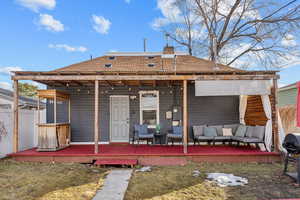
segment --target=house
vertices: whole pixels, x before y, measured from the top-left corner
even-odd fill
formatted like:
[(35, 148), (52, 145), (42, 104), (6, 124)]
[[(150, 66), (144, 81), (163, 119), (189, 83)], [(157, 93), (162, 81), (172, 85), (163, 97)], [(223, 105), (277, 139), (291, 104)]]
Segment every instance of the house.
[(285, 86), (278, 89), (278, 106), (281, 107), (292, 105), (294, 105), (295, 107), (297, 100), (297, 93), (298, 95), (297, 83), (293, 83)]
[[(19, 102), (19, 116), (21, 120), (19, 125), (20, 137), (20, 142), (18, 148), (21, 150), (31, 149), (37, 145), (37, 128), (36, 124), (37, 114), (37, 100), (35, 99), (22, 96), (19, 96), (18, 100)], [(9, 154), (13, 152), (13, 108), (14, 100), (12, 91), (0, 88), (0, 158), (6, 157)], [(41, 116), (41, 122), (45, 117), (45, 111), (46, 103), (41, 102)]]
[[(0, 109), (12, 109), (13, 103), (13, 92), (11, 91), (6, 89), (0, 88)], [(37, 99), (27, 97), (23, 96), (19, 96), (19, 107), (21, 107), (23, 109), (33, 109), (37, 108)], [(45, 103), (41, 103), (41, 107), (45, 108), (46, 104)]]
[[(100, 57), (47, 72), (20, 71), (15, 73), (12, 77), (16, 89), (19, 80), (33, 80), (47, 85), (49, 90), (41, 91), (40, 98), (47, 98), (47, 123), (41, 128), (45, 134), (47, 127), (63, 130), (65, 145), (69, 141), (71, 146), (62, 150), (54, 152), (38, 152), (34, 150), (27, 152), (18, 152), (18, 110), (15, 110), (15, 127), (14, 131), (15, 143), (15, 152), (13, 156), (20, 160), (33, 160), (70, 161), (87, 162), (104, 157), (113, 158), (125, 157), (138, 159), (143, 164), (157, 162), (164, 156), (163, 160), (172, 160), (174, 156), (181, 159), (204, 160), (220, 160), (269, 161), (278, 159), (278, 137), (276, 97), (277, 83), (278, 76), (276, 71), (247, 71), (234, 68), (202, 59), (180, 52), (176, 52), (172, 46), (166, 46), (162, 52), (148, 52), (126, 53), (112, 52)], [(268, 152), (252, 148), (246, 150), (230, 146), (220, 146), (192, 145), (193, 126), (203, 125), (214, 126), (220, 126), (240, 123), (265, 126), (265, 134), (264, 139)], [(129, 144), (133, 137), (134, 126), (138, 124), (145, 124), (150, 128), (156, 128), (159, 124), (161, 133), (167, 133), (174, 126), (182, 127), (182, 143), (173, 146), (151, 145), (153, 146)], [(18, 92), (15, 88), (15, 103), (17, 103)], [(63, 128), (59, 128), (62, 124)]]
[(298, 90), (297, 83), (294, 83), (289, 85), (282, 87), (278, 89), (278, 103), (280, 114), (285, 132), (285, 133), (300, 132), (300, 127), (298, 127), (296, 123), (297, 117), (297, 102)]

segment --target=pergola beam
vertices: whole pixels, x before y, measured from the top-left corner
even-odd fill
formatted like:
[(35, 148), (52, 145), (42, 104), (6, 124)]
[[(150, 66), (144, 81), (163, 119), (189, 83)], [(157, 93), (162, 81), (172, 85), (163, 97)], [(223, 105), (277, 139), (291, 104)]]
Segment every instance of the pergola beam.
[(45, 81), (89, 81), (102, 80), (107, 81), (112, 80), (116, 81), (129, 80), (140, 80), (138, 81), (147, 80), (266, 80), (277, 79), (280, 77), (277, 75), (16, 75), (11, 78), (14, 80), (22, 80)]

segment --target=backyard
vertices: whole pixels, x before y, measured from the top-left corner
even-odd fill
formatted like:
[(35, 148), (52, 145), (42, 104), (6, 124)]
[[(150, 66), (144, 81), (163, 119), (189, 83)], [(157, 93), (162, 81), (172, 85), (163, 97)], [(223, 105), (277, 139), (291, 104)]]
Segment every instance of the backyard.
[(0, 160), (0, 200), (15, 200), (13, 199), (23, 200), (37, 199), (41, 200), (66, 199), (79, 200), (92, 199), (92, 198), (97, 190), (102, 184), (107, 170), (106, 169), (91, 167), (87, 165), (80, 164), (60, 163), (40, 163), (18, 162), (8, 159)]
[[(223, 200), (227, 199), (234, 200), (265, 200), (275, 198), (293, 198), (300, 197), (300, 190), (289, 177), (281, 176), (282, 172), (282, 164), (277, 163), (269, 164), (258, 164), (252, 163), (247, 164), (243, 163), (237, 164), (219, 164), (205, 163), (199, 164), (191, 163), (185, 166), (172, 166), (154, 167), (151, 172), (135, 172), (131, 179), (125, 198), (126, 200), (143, 199), (164, 200), (187, 199), (210, 200), (208, 199), (219, 200)], [(248, 178), (249, 184), (245, 186), (231, 187), (221, 188), (205, 180), (207, 172), (214, 172), (233, 173), (234, 175)], [(193, 177), (193, 171), (198, 169), (200, 173), (199, 177)]]
[[(230, 164), (204, 163), (199, 164), (191, 163), (185, 166), (161, 166), (152, 167), (152, 172), (134, 172), (130, 181), (125, 200), (146, 199), (158, 200), (163, 199), (168, 200), (175, 199), (205, 199), (224, 200), (228, 199), (237, 200), (253, 200), (257, 199), (261, 200), (275, 198), (293, 198), (300, 197), (300, 190), (289, 177), (281, 176), (282, 170), (282, 164), (277, 163), (269, 164)], [(0, 199), (6, 200), (15, 199), (23, 200), (32, 199), (92, 199), (96, 192), (101, 186), (108, 171), (114, 168), (100, 168), (89, 165), (64, 163), (39, 163), (17, 162), (10, 159), (5, 159), (0, 161)], [(213, 183), (205, 180), (207, 172), (217, 172), (232, 173), (249, 179), (249, 184), (245, 186), (231, 187), (222, 188), (217, 186)], [(194, 170), (199, 170), (201, 174), (197, 177), (193, 176)]]

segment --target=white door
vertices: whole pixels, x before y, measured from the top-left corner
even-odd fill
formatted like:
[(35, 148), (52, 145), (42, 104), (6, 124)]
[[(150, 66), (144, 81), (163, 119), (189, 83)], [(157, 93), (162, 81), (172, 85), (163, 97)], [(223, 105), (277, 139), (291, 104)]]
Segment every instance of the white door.
[(129, 96), (111, 96), (110, 99), (110, 136), (111, 142), (129, 142)]

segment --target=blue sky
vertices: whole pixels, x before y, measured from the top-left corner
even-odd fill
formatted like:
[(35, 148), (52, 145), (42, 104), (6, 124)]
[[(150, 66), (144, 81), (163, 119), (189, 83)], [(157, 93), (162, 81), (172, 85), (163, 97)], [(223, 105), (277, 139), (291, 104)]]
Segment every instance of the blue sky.
[[(46, 71), (61, 67), (81, 61), (89, 59), (90, 55), (94, 57), (100, 56), (109, 51), (142, 51), (143, 47), (142, 42), (143, 38), (147, 38), (147, 51), (161, 51), (165, 43), (162, 33), (154, 30), (151, 25), (155, 18), (163, 16), (157, 5), (157, 0), (66, 0), (1, 0), (0, 5), (1, 9), (0, 16), (0, 86), (5, 87), (10, 87), (11, 82), (8, 73), (8, 69), (15, 69), (39, 71)], [(300, 66), (294, 66), (282, 70), (280, 84), (288, 84), (296, 81), (300, 79)]]

